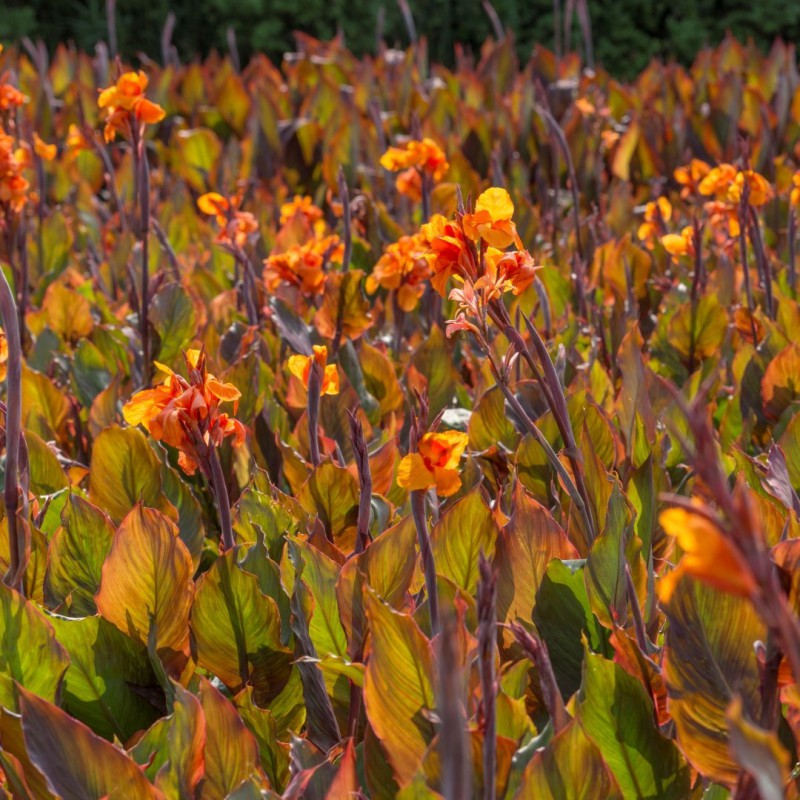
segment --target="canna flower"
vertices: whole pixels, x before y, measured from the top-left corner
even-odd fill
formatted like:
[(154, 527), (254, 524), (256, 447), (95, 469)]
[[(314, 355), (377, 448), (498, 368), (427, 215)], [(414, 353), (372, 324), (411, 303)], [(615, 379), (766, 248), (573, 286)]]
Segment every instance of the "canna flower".
[(444, 298), (447, 282), (451, 276), (472, 277), (472, 263), (469, 245), (465, 239), (462, 226), (453, 221), (449, 221), (442, 215), (434, 214), (430, 221), (421, 227), (420, 232), (422, 239), (428, 243), (428, 251), (425, 257), (431, 269), (431, 286)]
[(482, 193), (476, 201), (474, 213), (464, 215), (462, 220), (465, 234), (475, 242), (482, 240), (493, 247), (503, 250), (514, 244), (521, 249), (522, 244), (512, 220), (514, 209), (513, 203), (507, 191), (502, 188), (493, 187)]
[(301, 245), (293, 245), (283, 252), (271, 254), (264, 262), (264, 279), (267, 289), (273, 292), (283, 283), (295, 286), (305, 295), (315, 295), (323, 292), (325, 283), (325, 268), (328, 263), (341, 263), (344, 255), (344, 246), (337, 234), (324, 237), (315, 237)]
[(679, 167), (675, 169), (673, 174), (675, 179), (681, 186), (680, 196), (685, 199), (691, 195), (698, 193), (701, 181), (707, 176), (711, 168), (706, 162), (698, 159), (692, 159), (688, 165)]
[(410, 140), (401, 147), (389, 147), (380, 160), (381, 166), (392, 172), (399, 172), (395, 182), (397, 192), (418, 202), (422, 196), (422, 174), (428, 175), (434, 182), (439, 182), (450, 168), (443, 150), (431, 139), (426, 137), (421, 140)]
[(477, 290), (485, 289), (487, 302), (506, 292), (510, 291), (516, 296), (520, 294), (532, 284), (536, 276), (536, 272), (542, 267), (534, 265), (534, 259), (527, 250), (518, 250), (507, 252), (488, 247), (484, 257), (486, 270), (484, 275), (475, 282), (474, 287)]
[(681, 508), (670, 508), (659, 514), (659, 522), (666, 533), (676, 539), (685, 554), (675, 568), (662, 577), (659, 590), (660, 599), (667, 603), (682, 576), (689, 575), (724, 592), (747, 597), (757, 592), (757, 583), (745, 559), (714, 523), (704, 515)]
[(449, 431), (441, 433), (425, 433), (417, 444), (417, 452), (407, 454), (398, 464), (397, 481), (399, 486), (414, 491), (422, 491), (435, 487), (437, 494), (444, 497), (454, 494), (461, 487), (461, 479), (457, 470), (460, 459), (467, 445), (468, 434), (456, 431)]
[(304, 196), (296, 195), (292, 200), (281, 205), (280, 212), (280, 225), (282, 226), (298, 215), (304, 217), (306, 221), (312, 225), (323, 218), (323, 211), (313, 203), (313, 199), (309, 196)]
[[(149, 79), (142, 71), (132, 72), (122, 74), (115, 84), (102, 90), (98, 99), (98, 106), (107, 112), (104, 136), (106, 142), (111, 142), (118, 133), (130, 139), (134, 131), (141, 132), (146, 124), (153, 124), (162, 120), (165, 115), (164, 109), (147, 99), (144, 94)], [(133, 122), (138, 127), (132, 128)]]
[(258, 231), (258, 224), (253, 214), (240, 211), (237, 207), (241, 198), (236, 198), (232, 201), (215, 192), (210, 192), (199, 196), (197, 203), (198, 209), (204, 214), (215, 217), (217, 223), (220, 227), (220, 231), (216, 238), (217, 242), (242, 248), (246, 245), (250, 236)]
[(714, 195), (719, 199), (725, 198), (731, 185), (735, 181), (737, 173), (736, 167), (727, 163), (723, 163), (709, 170), (698, 185), (698, 190), (701, 195)]
[(661, 237), (660, 241), (665, 250), (671, 255), (678, 257), (684, 255), (688, 255), (692, 256), (695, 254), (694, 233), (692, 226), (685, 226), (680, 234), (667, 234)]
[(728, 198), (729, 202), (739, 202), (745, 183), (749, 188), (748, 202), (753, 206), (759, 207), (767, 203), (773, 196), (773, 191), (772, 187), (766, 179), (761, 175), (751, 170), (747, 170), (738, 172), (734, 181), (728, 192)]
[(647, 249), (653, 249), (655, 239), (664, 228), (664, 224), (670, 221), (672, 214), (672, 207), (668, 199), (662, 196), (657, 199), (646, 204), (644, 212), (644, 222), (639, 226), (637, 234), (638, 238), (644, 242)]
[(791, 191), (790, 199), (791, 205), (796, 207), (800, 206), (800, 171), (796, 171), (793, 176), (793, 187)]
[(379, 286), (397, 293), (397, 302), (403, 311), (410, 312), (416, 307), (425, 287), (425, 282), (430, 276), (430, 268), (425, 256), (429, 244), (420, 233), (410, 236), (403, 236), (396, 242), (388, 245), (382, 256), (375, 265), (371, 274), (367, 277), (365, 287), (368, 294), (374, 294)]
[(38, 157), (45, 161), (50, 161), (54, 160), (57, 154), (57, 146), (54, 144), (48, 144), (41, 139), (38, 134), (34, 132), (33, 136), (34, 146), (34, 151)]
[(0, 126), (0, 204), (5, 212), (17, 213), (22, 210), (28, 198), (29, 183), (23, 175), (23, 170), (28, 166), (29, 154), (25, 149), (16, 147), (14, 138), (7, 134)]
[(29, 100), (28, 96), (9, 83), (5, 81), (5, 74), (1, 83), (0, 81), (0, 111), (7, 111), (12, 110), (26, 104)]
[(327, 365), (327, 346), (313, 345), (313, 354), (308, 356), (298, 355), (292, 355), (288, 360), (288, 366), (290, 373), (299, 379), (307, 390), (312, 363), (316, 362), (323, 371), (320, 395), (335, 395), (339, 393), (339, 377), (337, 368), (335, 364)]
[(414, 167), (430, 175), (434, 181), (440, 181), (449, 168), (444, 151), (431, 139), (426, 137), (421, 140), (410, 140), (401, 147), (389, 147), (380, 160), (380, 165), (392, 173)]
[(156, 361), (157, 366), (166, 376), (159, 386), (135, 393), (123, 408), (123, 416), (130, 425), (142, 425), (154, 439), (180, 450), (178, 463), (187, 475), (193, 475), (198, 467), (210, 478), (209, 448), (220, 446), (225, 438), (232, 437), (234, 446), (242, 445), (247, 432), (241, 422), (218, 410), (222, 402), (232, 402), (234, 414), (241, 394), (235, 386), (220, 381), (207, 371), (205, 354), (199, 350), (190, 350), (183, 353), (189, 376), (188, 380)]

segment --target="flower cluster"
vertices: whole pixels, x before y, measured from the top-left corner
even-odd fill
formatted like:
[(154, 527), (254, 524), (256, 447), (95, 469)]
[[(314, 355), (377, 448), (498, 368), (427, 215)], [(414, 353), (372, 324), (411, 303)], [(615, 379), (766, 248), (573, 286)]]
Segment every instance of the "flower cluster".
[(424, 291), (426, 282), (430, 277), (430, 268), (426, 255), (430, 243), (421, 232), (410, 236), (403, 236), (396, 242), (389, 244), (375, 265), (371, 274), (366, 281), (366, 291), (373, 295), (380, 287), (396, 292), (398, 305), (403, 311), (410, 312), (416, 307)]
[(251, 236), (258, 231), (258, 224), (253, 214), (239, 210), (242, 198), (238, 195), (231, 200), (215, 192), (210, 192), (200, 196), (197, 201), (198, 208), (202, 213), (214, 217), (220, 229), (215, 241), (219, 243), (240, 248), (244, 247)]
[(142, 71), (136, 72), (123, 73), (115, 84), (102, 90), (98, 99), (98, 106), (107, 113), (104, 131), (104, 137), (107, 142), (112, 142), (118, 133), (128, 139), (132, 139), (135, 131), (138, 135), (146, 124), (153, 124), (162, 120), (165, 115), (164, 109), (146, 98), (145, 93), (148, 83), (148, 78)]
[(240, 422), (218, 408), (222, 402), (232, 402), (234, 414), (241, 394), (235, 386), (220, 381), (206, 370), (206, 356), (201, 350), (187, 350), (184, 355), (189, 380), (156, 361), (157, 366), (166, 376), (156, 388), (138, 391), (123, 407), (123, 416), (130, 425), (143, 425), (153, 438), (179, 450), (179, 464), (186, 474), (193, 475), (199, 466), (203, 473), (210, 477), (209, 449), (220, 445), (225, 438), (232, 437), (236, 447), (245, 441), (246, 430)]
[(0, 204), (8, 210), (14, 213), (21, 211), (28, 198), (29, 183), (22, 173), (29, 163), (29, 153), (27, 149), (17, 146), (14, 137), (8, 134), (0, 126)]
[(426, 137), (421, 140), (411, 139), (399, 147), (389, 147), (380, 160), (380, 165), (391, 172), (400, 172), (395, 181), (398, 192), (418, 202), (422, 195), (422, 174), (428, 176), (434, 183), (440, 181), (448, 171), (449, 164), (443, 151), (436, 142)]

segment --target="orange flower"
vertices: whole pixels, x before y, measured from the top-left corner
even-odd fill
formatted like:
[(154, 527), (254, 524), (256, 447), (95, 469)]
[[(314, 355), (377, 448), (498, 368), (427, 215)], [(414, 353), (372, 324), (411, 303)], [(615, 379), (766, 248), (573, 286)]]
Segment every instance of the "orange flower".
[(244, 247), (251, 235), (258, 232), (258, 224), (252, 213), (239, 211), (237, 207), (240, 201), (238, 197), (231, 201), (216, 192), (210, 192), (199, 196), (197, 203), (198, 208), (202, 213), (215, 217), (217, 223), (221, 229), (215, 240), (223, 244), (233, 245), (240, 248)]
[(444, 151), (431, 139), (426, 137), (421, 140), (410, 140), (401, 147), (389, 147), (380, 160), (381, 166), (392, 172), (396, 172), (414, 167), (430, 175), (434, 181), (438, 182), (443, 178), (449, 168)]
[(325, 266), (329, 263), (341, 264), (344, 254), (344, 246), (338, 236), (332, 235), (325, 237), (315, 237), (301, 245), (293, 245), (284, 252), (271, 254), (264, 262), (264, 279), (267, 289), (273, 292), (283, 283), (296, 286), (306, 295), (313, 295), (322, 293), (325, 283)]
[(748, 202), (755, 207), (759, 207), (767, 203), (772, 197), (774, 193), (772, 187), (766, 179), (761, 175), (751, 170), (738, 172), (734, 182), (730, 188), (728, 194), (728, 198), (729, 202), (739, 202), (745, 183), (749, 188)]
[(0, 111), (7, 111), (21, 106), (27, 103), (29, 100), (28, 96), (23, 93), (15, 87), (4, 81), (0, 85)]
[(115, 84), (102, 90), (98, 99), (98, 106), (107, 111), (106, 124), (104, 130), (104, 137), (107, 142), (112, 141), (118, 132), (127, 138), (132, 136), (131, 124), (135, 122), (142, 130), (145, 124), (153, 124), (162, 120), (166, 114), (163, 108), (147, 99), (144, 95), (149, 80), (143, 71), (123, 73)]
[[(485, 255), (486, 274), (475, 283), (475, 290), (484, 287), (493, 287), (501, 293), (511, 291), (515, 296), (520, 294), (532, 284), (540, 267), (535, 265), (533, 257), (527, 250), (518, 250), (507, 252), (500, 251), (489, 247)], [(495, 296), (495, 292), (490, 291), (487, 300)]]
[(681, 508), (671, 508), (659, 514), (659, 522), (666, 533), (676, 538), (684, 554), (677, 567), (662, 577), (659, 589), (660, 599), (667, 603), (682, 576), (689, 575), (722, 591), (735, 595), (750, 596), (757, 591), (757, 584), (745, 559), (713, 522), (704, 515)]
[(313, 345), (313, 355), (305, 356), (296, 354), (289, 357), (287, 365), (290, 373), (299, 379), (307, 390), (312, 363), (316, 362), (322, 370), (323, 374), (320, 395), (335, 395), (339, 393), (339, 377), (336, 365), (327, 365), (327, 346)]
[(790, 197), (790, 201), (793, 206), (800, 206), (800, 171), (796, 171), (793, 176), (793, 186)]
[(680, 196), (685, 198), (698, 192), (700, 183), (709, 172), (711, 168), (707, 163), (698, 159), (692, 159), (689, 165), (679, 167), (675, 169), (673, 174), (676, 181), (682, 186)]
[(417, 452), (407, 454), (398, 465), (397, 479), (398, 485), (413, 491), (419, 491), (434, 487), (439, 495), (446, 497), (455, 493), (461, 487), (461, 480), (457, 470), (460, 459), (467, 445), (468, 434), (455, 431), (448, 431), (441, 433), (425, 433), (418, 443)]
[(430, 268), (425, 257), (427, 250), (427, 242), (419, 233), (411, 236), (403, 236), (396, 242), (389, 245), (374, 267), (372, 273), (367, 277), (365, 289), (370, 294), (374, 294), (380, 286), (386, 289), (396, 291), (398, 304), (403, 311), (410, 312), (415, 308), (425, 288), (424, 284), (430, 275)]
[(723, 163), (707, 172), (698, 185), (698, 190), (700, 194), (707, 195), (716, 195), (719, 199), (726, 196), (731, 185), (736, 179), (737, 171), (736, 167), (727, 163)]
[(166, 376), (162, 383), (154, 388), (137, 392), (123, 407), (123, 417), (131, 425), (143, 425), (153, 438), (180, 450), (179, 463), (186, 474), (192, 475), (199, 466), (206, 476), (210, 478), (209, 448), (219, 446), (226, 437), (234, 436), (233, 445), (240, 446), (245, 440), (246, 430), (239, 421), (219, 411), (219, 403), (232, 401), (234, 414), (241, 394), (233, 384), (223, 383), (207, 372), (205, 354), (198, 350), (189, 350), (184, 355), (189, 377), (188, 381), (164, 365), (154, 362)]
[(462, 277), (471, 277), (472, 264), (468, 245), (465, 239), (462, 227), (456, 223), (448, 220), (442, 215), (434, 214), (430, 221), (421, 227), (420, 235), (428, 244), (429, 249), (426, 258), (432, 271), (431, 284), (440, 295), (444, 296), (447, 282), (452, 275), (458, 275)]
[(35, 131), (33, 135), (34, 143), (34, 151), (43, 161), (51, 161), (57, 156), (57, 146), (54, 144), (48, 144), (41, 139)]
[(493, 187), (482, 193), (476, 201), (474, 213), (464, 215), (462, 220), (465, 234), (474, 241), (484, 240), (487, 244), (499, 249), (503, 250), (514, 244), (521, 249), (522, 245), (512, 219), (514, 207), (508, 192), (502, 188)]
[(670, 254), (674, 256), (691, 255), (695, 255), (694, 236), (694, 231), (692, 226), (687, 226), (678, 234), (667, 234), (662, 236), (660, 240), (665, 250)]
[(16, 147), (14, 138), (7, 134), (0, 126), (0, 204), (8, 210), (15, 213), (21, 211), (27, 201), (29, 184), (22, 174), (29, 161), (29, 154), (26, 150)]
[(296, 215), (300, 214), (311, 224), (322, 219), (323, 213), (321, 209), (314, 205), (313, 200), (310, 196), (304, 196), (296, 195), (292, 200), (281, 205), (280, 212), (280, 224), (284, 225)]
[(644, 214), (644, 221), (639, 227), (637, 235), (640, 240), (644, 241), (647, 249), (653, 249), (655, 239), (664, 228), (664, 223), (669, 222), (672, 216), (672, 207), (668, 199), (662, 196), (655, 201), (648, 202), (645, 207)]

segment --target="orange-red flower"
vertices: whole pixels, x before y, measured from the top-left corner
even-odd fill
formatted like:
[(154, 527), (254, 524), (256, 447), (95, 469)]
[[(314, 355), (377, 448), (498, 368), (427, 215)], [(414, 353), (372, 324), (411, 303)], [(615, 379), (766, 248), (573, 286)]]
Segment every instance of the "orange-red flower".
[(284, 225), (297, 215), (302, 215), (311, 225), (324, 217), (322, 210), (313, 203), (313, 199), (309, 196), (303, 196), (297, 195), (290, 201), (282, 204), (280, 210), (280, 225)]
[(484, 257), (485, 267), (485, 274), (474, 283), (475, 290), (484, 290), (486, 294), (486, 300), (490, 300), (510, 290), (515, 296), (520, 294), (532, 284), (535, 279), (536, 272), (542, 267), (535, 265), (532, 255), (526, 250), (517, 250), (506, 252), (488, 247)]
[(794, 173), (792, 180), (793, 186), (791, 191), (790, 200), (791, 204), (796, 207), (800, 205), (800, 170)]
[(662, 577), (659, 590), (660, 599), (667, 603), (682, 576), (689, 575), (722, 591), (735, 595), (750, 596), (757, 591), (757, 584), (745, 559), (714, 523), (704, 515), (682, 508), (670, 508), (659, 514), (659, 522), (668, 535), (675, 537), (684, 554), (677, 567)]
[(389, 147), (380, 160), (381, 166), (390, 171), (400, 173), (396, 179), (397, 191), (415, 201), (420, 200), (422, 193), (421, 173), (426, 173), (435, 182), (439, 182), (450, 168), (443, 150), (431, 139), (426, 137), (421, 140), (410, 140), (400, 147)]
[(685, 226), (680, 234), (667, 234), (661, 237), (660, 241), (667, 252), (674, 256), (691, 255), (695, 255), (694, 234), (693, 226)]
[(205, 354), (198, 350), (189, 350), (184, 355), (189, 378), (185, 379), (164, 365), (155, 363), (165, 375), (163, 382), (154, 388), (137, 392), (123, 408), (123, 417), (131, 425), (143, 425), (153, 438), (180, 450), (179, 463), (186, 474), (192, 475), (199, 466), (206, 476), (210, 474), (208, 449), (220, 445), (225, 438), (232, 436), (234, 446), (242, 445), (247, 432), (240, 422), (219, 410), (220, 403), (232, 401), (234, 414), (241, 394), (233, 384), (221, 382), (206, 370)]
[(444, 296), (449, 278), (453, 275), (464, 277), (474, 277), (471, 273), (472, 263), (468, 245), (461, 225), (453, 221), (449, 221), (442, 215), (436, 214), (431, 217), (430, 221), (421, 227), (420, 234), (424, 241), (428, 242), (429, 249), (426, 257), (431, 269), (431, 285), (440, 295)]
[(367, 278), (365, 289), (370, 294), (374, 294), (380, 286), (386, 289), (396, 291), (398, 304), (403, 311), (411, 312), (415, 307), (424, 291), (424, 285), (430, 274), (430, 268), (425, 256), (429, 243), (419, 234), (401, 237), (398, 241), (388, 245), (382, 256), (375, 265), (372, 272)]
[(54, 144), (49, 144), (42, 140), (37, 133), (34, 132), (33, 136), (34, 146), (34, 151), (43, 161), (50, 161), (54, 160), (57, 154), (57, 146)]
[(413, 491), (421, 491), (435, 486), (437, 494), (445, 497), (454, 494), (461, 487), (461, 480), (457, 468), (468, 441), (468, 434), (456, 431), (449, 431), (440, 433), (425, 433), (417, 444), (417, 452), (407, 454), (398, 465), (397, 479), (398, 485)]
[(16, 147), (15, 140), (0, 127), (0, 204), (8, 210), (15, 213), (21, 211), (27, 201), (29, 184), (22, 172), (29, 162), (29, 153), (22, 148)]
[(698, 193), (700, 184), (712, 168), (705, 162), (698, 159), (692, 159), (688, 165), (679, 167), (674, 170), (674, 178), (682, 186), (680, 194), (682, 198), (686, 198), (693, 194)]
[(102, 90), (98, 98), (98, 106), (107, 111), (106, 124), (104, 130), (104, 137), (107, 142), (112, 141), (118, 133), (131, 139), (133, 123), (137, 126), (137, 130), (142, 129), (145, 124), (153, 124), (162, 120), (165, 115), (164, 109), (147, 99), (144, 94), (149, 80), (143, 71), (123, 73), (115, 84)]
[(339, 393), (339, 378), (336, 364), (327, 365), (327, 346), (313, 345), (313, 354), (309, 356), (293, 355), (288, 359), (288, 370), (302, 382), (304, 387), (308, 390), (309, 379), (312, 363), (316, 362), (323, 372), (320, 395), (335, 395)]
[(493, 187), (483, 192), (476, 201), (474, 213), (464, 215), (462, 220), (465, 234), (471, 239), (476, 242), (481, 239), (491, 246), (503, 250), (514, 244), (521, 249), (522, 244), (512, 220), (514, 209), (513, 203), (507, 191), (503, 188)]
[(0, 111), (7, 111), (21, 106), (28, 102), (29, 97), (9, 83), (5, 81), (5, 75), (1, 78), (0, 87)]
[(337, 235), (331, 235), (326, 237), (313, 237), (303, 244), (292, 245), (285, 252), (273, 253), (264, 261), (264, 279), (267, 289), (273, 292), (283, 283), (298, 287), (303, 294), (310, 295), (320, 294), (324, 290), (325, 280), (324, 268), (329, 263), (342, 263), (345, 248)]
[(225, 244), (234, 245), (240, 248), (244, 247), (251, 235), (258, 232), (258, 223), (252, 213), (240, 211), (237, 207), (241, 199), (237, 197), (231, 201), (216, 192), (210, 192), (200, 196), (197, 202), (198, 208), (202, 213), (215, 217), (217, 224), (221, 227), (215, 241)]
[(662, 196), (657, 199), (646, 204), (644, 212), (644, 222), (639, 226), (637, 234), (638, 238), (643, 241), (648, 249), (653, 249), (655, 240), (659, 234), (663, 231), (665, 223), (670, 221), (672, 214), (672, 207), (668, 199)]
[(436, 142), (426, 136), (421, 141), (412, 139), (408, 141), (401, 147), (389, 147), (380, 160), (381, 166), (390, 171), (395, 172), (415, 167), (428, 174), (436, 181), (440, 181), (449, 168), (449, 164), (443, 151)]

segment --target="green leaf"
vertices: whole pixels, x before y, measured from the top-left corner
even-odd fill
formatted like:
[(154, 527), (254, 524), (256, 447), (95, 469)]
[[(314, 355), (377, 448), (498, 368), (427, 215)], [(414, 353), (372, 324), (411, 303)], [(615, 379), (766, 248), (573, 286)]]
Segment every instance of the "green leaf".
[(95, 506), (77, 495), (70, 494), (61, 514), (62, 526), (53, 534), (48, 553), (48, 564), (45, 582), (45, 591), (53, 606), (66, 605), (70, 616), (88, 616), (96, 613), (95, 595), (100, 586), (103, 563), (111, 548), (114, 535), (114, 528), (108, 516)]
[(524, 771), (514, 800), (619, 800), (623, 797), (598, 750), (585, 733), (578, 720), (573, 720), (542, 750), (535, 755)]
[(410, 616), (396, 612), (369, 591), (366, 596), (366, 612), (372, 634), (372, 649), (367, 665), (364, 687), (364, 699), (368, 720), (385, 751), (399, 785), (403, 786), (413, 778), (420, 766), (424, 755), (435, 734), (435, 729), (429, 715), (435, 708), (433, 685), (433, 659), (430, 644)]
[(217, 136), (210, 130), (203, 128), (177, 131), (175, 138), (175, 149), (173, 166), (178, 174), (197, 192), (204, 192), (214, 185), (217, 167), (222, 151), (222, 145)]
[(0, 705), (12, 711), (18, 711), (16, 688), (23, 687), (50, 702), (55, 700), (60, 683), (68, 665), (68, 654), (57, 641), (52, 627), (43, 614), (36, 606), (14, 590), (0, 583), (0, 682)]
[(670, 701), (670, 712), (676, 727), (678, 742), (688, 761), (705, 777), (729, 785), (735, 784), (741, 768), (731, 753), (726, 715), (729, 705), (737, 694), (741, 697), (745, 714), (757, 719), (761, 708), (759, 669), (753, 642), (766, 640), (766, 629), (749, 601), (741, 597), (721, 592), (690, 578), (682, 578), (664, 610), (669, 622), (664, 643), (664, 675)]
[(192, 650), (199, 665), (213, 673), (232, 690), (239, 690), (249, 683), (254, 686), (260, 703), (265, 703), (277, 695), (287, 682), (293, 658), (292, 651), (281, 644), (281, 622), (278, 608), (274, 600), (261, 592), (256, 576), (244, 570), (237, 562), (237, 550), (233, 549), (218, 558), (198, 582), (191, 612)]
[(30, 488), (33, 493), (40, 496), (53, 494), (67, 487), (69, 483), (54, 451), (35, 433), (27, 432), (25, 437), (28, 451), (28, 457), (30, 472)]
[(152, 300), (148, 314), (148, 318), (158, 334), (160, 342), (160, 348), (158, 352), (158, 360), (172, 367), (174, 360), (194, 337), (197, 332), (197, 323), (195, 309), (189, 294), (180, 284), (172, 283), (161, 288)]
[(296, 580), (302, 580), (307, 586), (313, 599), (313, 608), (308, 624), (308, 631), (318, 656), (323, 657), (328, 655), (343, 656), (347, 654), (347, 645), (345, 632), (340, 619), (336, 591), (336, 585), (339, 575), (339, 568), (338, 564), (311, 545), (298, 540), (289, 540), (289, 553), (296, 570)]
[(652, 797), (681, 800), (688, 795), (690, 783), (689, 771), (674, 743), (662, 736), (655, 726), (652, 702), (641, 683), (616, 664), (587, 651), (584, 662), (583, 682), (578, 698), (576, 716), (588, 737), (599, 750), (622, 791), (624, 797)]
[(516, 449), (521, 437), (506, 413), (505, 404), (505, 399), (499, 387), (493, 386), (481, 396), (473, 410), (468, 423), (469, 443), (470, 449), (476, 451), (484, 451), (494, 446), (502, 445), (508, 450), (512, 452)]
[(317, 514), (325, 527), (326, 533), (331, 536), (339, 548), (345, 552), (352, 550), (354, 545), (360, 492), (357, 481), (348, 470), (329, 461), (325, 461), (315, 469), (296, 497), (305, 510), (311, 514)]
[(582, 638), (586, 637), (593, 652), (603, 652), (607, 650), (607, 633), (598, 622), (594, 615), (586, 592), (583, 567), (573, 568), (577, 562), (571, 562), (571, 566), (561, 561), (553, 560), (549, 564), (536, 598), (533, 615), (534, 622), (541, 637), (546, 643), (559, 687), (564, 697), (568, 698), (580, 687), (584, 649)]
[(161, 471), (158, 459), (150, 447), (144, 434), (135, 428), (113, 426), (105, 430), (95, 439), (90, 465), (89, 490), (92, 500), (118, 522), (139, 502), (152, 508), (160, 508), (163, 504), (161, 490)]
[(136, 643), (120, 632), (110, 623), (96, 615), (74, 620), (53, 615), (50, 619), (58, 641), (69, 655), (69, 664), (64, 677), (61, 706), (68, 713), (88, 726), (97, 734), (107, 739), (128, 740), (134, 733), (147, 727), (157, 718), (158, 712), (135, 688), (145, 689), (157, 685), (145, 647)]
[(469, 493), (447, 509), (433, 528), (431, 534), (431, 542), (437, 573), (448, 578), (471, 595), (475, 595), (478, 579), (478, 563), (481, 552), (489, 559), (493, 559), (498, 533), (497, 522), (483, 499), (480, 487), (476, 486)]

